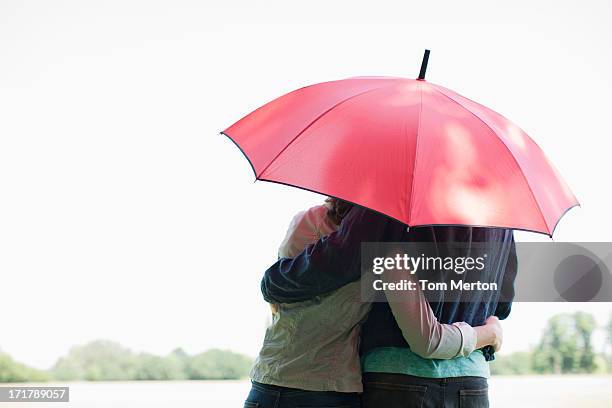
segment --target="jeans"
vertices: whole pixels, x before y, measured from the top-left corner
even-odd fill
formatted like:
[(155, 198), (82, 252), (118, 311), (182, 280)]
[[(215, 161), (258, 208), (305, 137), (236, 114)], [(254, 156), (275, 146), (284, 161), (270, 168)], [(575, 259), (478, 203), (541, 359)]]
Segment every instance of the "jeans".
[(400, 374), (380, 373), (363, 373), (364, 392), (362, 398), (362, 408), (489, 408), (487, 379), (480, 377), (428, 378), (418, 377)]
[(253, 381), (251, 390), (244, 405), (244, 408), (360, 408), (360, 399), (358, 393), (351, 393), (308, 391), (265, 384), (258, 383)]

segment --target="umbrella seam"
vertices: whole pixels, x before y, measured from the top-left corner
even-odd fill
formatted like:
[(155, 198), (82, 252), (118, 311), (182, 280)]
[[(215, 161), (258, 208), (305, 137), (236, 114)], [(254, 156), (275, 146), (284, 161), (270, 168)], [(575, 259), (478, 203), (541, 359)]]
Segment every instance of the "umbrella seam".
[[(410, 201), (409, 205), (408, 218), (411, 224), (412, 220), (412, 214), (414, 199), (414, 191), (415, 175), (417, 168), (418, 156), (419, 138), (421, 126), (421, 120), (423, 107), (422, 98), (422, 84), (418, 83), (420, 99), (419, 112), (418, 120), (417, 131), (415, 138), (415, 155), (413, 165), (412, 177), (411, 184)], [(411, 226), (408, 224), (409, 228)]]
[(463, 109), (468, 112), (486, 126), (497, 138), (503, 145), (508, 152), (519, 169), (522, 177), (526, 183), (530, 193), (538, 209), (548, 235), (552, 235), (551, 234), (550, 228), (545, 218), (541, 207), (534, 193), (522, 167), (504, 140), (478, 115), (469, 109), (461, 103), (444, 92), (440, 90), (435, 86), (431, 86), (435, 91), (444, 96), (450, 100), (455, 103)]
[(387, 84), (382, 86), (370, 89), (351, 96), (340, 101), (329, 108), (314, 119), (305, 127), (288, 143), (283, 147), (279, 153), (275, 155), (273, 159), (269, 162), (256, 178), (259, 179), (278, 158), (282, 154), (307, 130), (314, 124), (330, 112), (339, 106), (348, 101), (368, 93), (382, 89), (392, 85)]

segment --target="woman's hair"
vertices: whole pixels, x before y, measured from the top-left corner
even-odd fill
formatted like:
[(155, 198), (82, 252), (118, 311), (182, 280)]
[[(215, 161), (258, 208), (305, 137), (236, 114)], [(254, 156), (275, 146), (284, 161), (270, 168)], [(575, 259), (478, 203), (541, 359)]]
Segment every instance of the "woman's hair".
[(328, 197), (325, 201), (327, 208), (327, 215), (334, 224), (339, 225), (342, 220), (353, 206), (353, 204), (343, 200), (336, 198), (332, 197)]

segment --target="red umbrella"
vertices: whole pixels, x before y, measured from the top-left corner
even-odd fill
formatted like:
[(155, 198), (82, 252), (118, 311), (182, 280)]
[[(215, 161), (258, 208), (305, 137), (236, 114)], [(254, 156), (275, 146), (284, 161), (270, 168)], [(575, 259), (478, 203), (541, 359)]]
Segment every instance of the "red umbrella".
[(344, 199), (390, 216), (410, 226), (437, 225), (461, 225), (507, 227), (552, 235), (557, 223), (564, 213), (578, 202), (555, 168), (532, 139), (517, 126), (501, 115), (451, 90), (424, 80), (428, 51), (426, 53), (418, 80), (393, 77), (359, 77), (321, 83), (301, 88), (278, 98), (252, 112), (222, 132), (238, 146), (250, 162), (257, 180), (280, 183)]

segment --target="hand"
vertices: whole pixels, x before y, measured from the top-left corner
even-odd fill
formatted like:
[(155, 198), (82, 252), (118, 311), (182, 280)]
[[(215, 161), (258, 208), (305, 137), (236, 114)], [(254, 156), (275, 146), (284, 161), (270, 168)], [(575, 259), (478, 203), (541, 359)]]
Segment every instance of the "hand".
[(495, 352), (500, 351), (503, 341), (503, 329), (500, 320), (495, 316), (489, 316), (485, 322), (485, 326), (489, 328), (491, 332), (492, 336), (490, 345), (494, 348)]
[(279, 312), (279, 304), (273, 303), (271, 303), (270, 306), (271, 311), (273, 315), (274, 315)]

